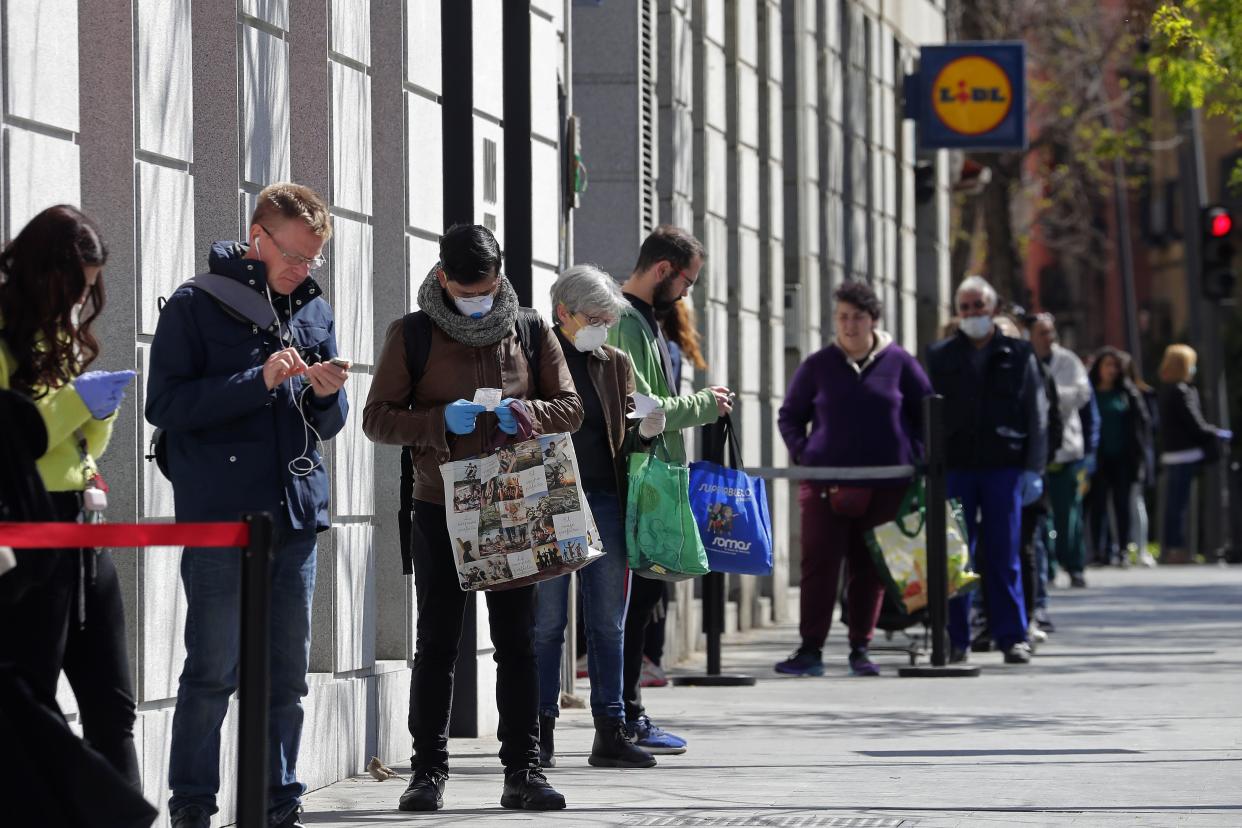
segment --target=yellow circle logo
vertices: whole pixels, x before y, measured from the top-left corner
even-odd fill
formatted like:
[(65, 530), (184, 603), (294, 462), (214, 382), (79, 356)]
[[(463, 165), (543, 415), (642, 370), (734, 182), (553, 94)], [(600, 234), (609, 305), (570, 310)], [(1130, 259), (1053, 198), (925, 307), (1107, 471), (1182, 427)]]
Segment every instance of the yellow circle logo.
[(1004, 121), (1012, 108), (1012, 87), (1009, 77), (998, 64), (986, 57), (968, 56), (951, 61), (938, 73), (933, 86), (933, 108), (940, 119), (950, 130), (965, 135), (980, 135), (992, 131)]

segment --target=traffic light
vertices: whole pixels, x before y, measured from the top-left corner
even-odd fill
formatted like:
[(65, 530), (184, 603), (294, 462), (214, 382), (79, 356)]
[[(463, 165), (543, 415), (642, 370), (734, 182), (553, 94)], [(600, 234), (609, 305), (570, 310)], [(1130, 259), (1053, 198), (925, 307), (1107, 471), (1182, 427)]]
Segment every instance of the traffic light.
[(1202, 220), (1203, 257), (1202, 286), (1204, 295), (1215, 300), (1228, 300), (1234, 298), (1235, 276), (1233, 268), (1234, 247), (1231, 241), (1233, 219), (1228, 209), (1219, 205), (1204, 208)]

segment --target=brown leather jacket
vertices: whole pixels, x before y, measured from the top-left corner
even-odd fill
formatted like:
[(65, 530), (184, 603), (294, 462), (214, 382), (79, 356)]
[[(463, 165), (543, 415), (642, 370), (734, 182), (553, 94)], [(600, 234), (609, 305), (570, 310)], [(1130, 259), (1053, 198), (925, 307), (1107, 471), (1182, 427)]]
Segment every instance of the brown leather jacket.
[[(610, 345), (604, 345), (587, 356), (587, 367), (593, 386), (601, 402), (613, 457), (619, 497), (624, 505), (626, 494), (628, 453), (623, 450), (628, 430), (637, 429), (638, 420), (627, 420), (626, 415), (634, 409), (632, 397), (635, 387), (633, 372), (629, 358), (625, 353)], [(562, 347), (574, 347), (563, 340), (558, 329), (558, 339), (562, 339)]]
[(528, 364), (514, 332), (493, 346), (473, 347), (456, 341), (433, 324), (431, 347), (424, 371), (416, 389), (412, 388), (407, 366), (402, 320), (398, 319), (389, 326), (363, 413), (363, 432), (374, 442), (413, 446), (415, 466), (415, 499), (438, 504), (444, 504), (443, 480), (438, 467), (443, 463), (480, 454), (498, 426), (494, 413), (479, 414), (475, 431), (465, 435), (448, 434), (444, 421), (444, 407), (459, 399), (472, 400), (477, 388), (502, 388), (503, 397), (522, 399), (531, 415), (536, 433), (549, 434), (578, 430), (584, 412), (556, 336), (546, 322), (541, 324), (543, 339), (540, 348), (540, 389), (530, 389)]

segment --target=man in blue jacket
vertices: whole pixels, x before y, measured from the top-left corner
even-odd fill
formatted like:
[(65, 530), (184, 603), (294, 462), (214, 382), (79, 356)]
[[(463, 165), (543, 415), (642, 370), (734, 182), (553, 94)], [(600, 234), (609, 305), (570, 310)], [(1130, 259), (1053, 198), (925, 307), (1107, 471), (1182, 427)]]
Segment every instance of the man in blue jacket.
[[(267, 511), (274, 517), (275, 558), (272, 567), (269, 810), (272, 825), (301, 826), (298, 813), (303, 787), (296, 775), (310, 647), (311, 604), (316, 570), (316, 534), (330, 526), (328, 477), (317, 445), (341, 430), (347, 415), (347, 363), (332, 364), (337, 352), (332, 311), (309, 272), (323, 266), (322, 247), (332, 233), (327, 204), (309, 188), (283, 182), (266, 187), (259, 195), (249, 231), (249, 245), (218, 241), (209, 252), (210, 271), (254, 290), (270, 304), (278, 323), (266, 331), (200, 288), (183, 285), (167, 300), (151, 348), (145, 415), (150, 423), (165, 430), (168, 472), (173, 485), (178, 521), (235, 521), (242, 511)], [(219, 788), (220, 728), (237, 685), (239, 650), (240, 553), (232, 550), (185, 548), (180, 568), (187, 598), (186, 652), (173, 722), (169, 776), (171, 825), (207, 828)]]
[[(998, 333), (993, 318), (997, 303), (996, 291), (981, 277), (970, 276), (959, 285), (955, 299), (960, 322), (958, 334), (934, 344), (928, 350), (929, 375), (936, 392), (944, 396), (948, 495), (962, 502), (972, 551), (982, 555), (981, 569), (991, 632), (1007, 663), (1027, 663), (1031, 660), (1020, 563), (1021, 507), (1035, 502), (1043, 492), (1042, 474), (1046, 465), (1048, 404), (1040, 372), (1030, 343)], [(969, 650), (969, 609), (971, 597), (968, 593), (950, 601), (949, 624), (952, 661), (965, 661)]]

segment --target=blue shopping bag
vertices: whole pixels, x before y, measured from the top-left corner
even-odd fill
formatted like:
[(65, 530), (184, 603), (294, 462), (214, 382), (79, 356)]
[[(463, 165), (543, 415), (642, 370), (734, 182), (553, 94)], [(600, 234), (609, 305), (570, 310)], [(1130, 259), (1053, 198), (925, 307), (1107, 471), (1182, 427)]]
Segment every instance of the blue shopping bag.
[(761, 478), (749, 476), (740, 466), (737, 439), (730, 419), (726, 416), (718, 423), (726, 438), (730, 457), (729, 465), (708, 461), (695, 461), (690, 466), (689, 484), (691, 505), (707, 555), (709, 567), (712, 571), (738, 574), (771, 575), (773, 552), (772, 530), (765, 481)]

